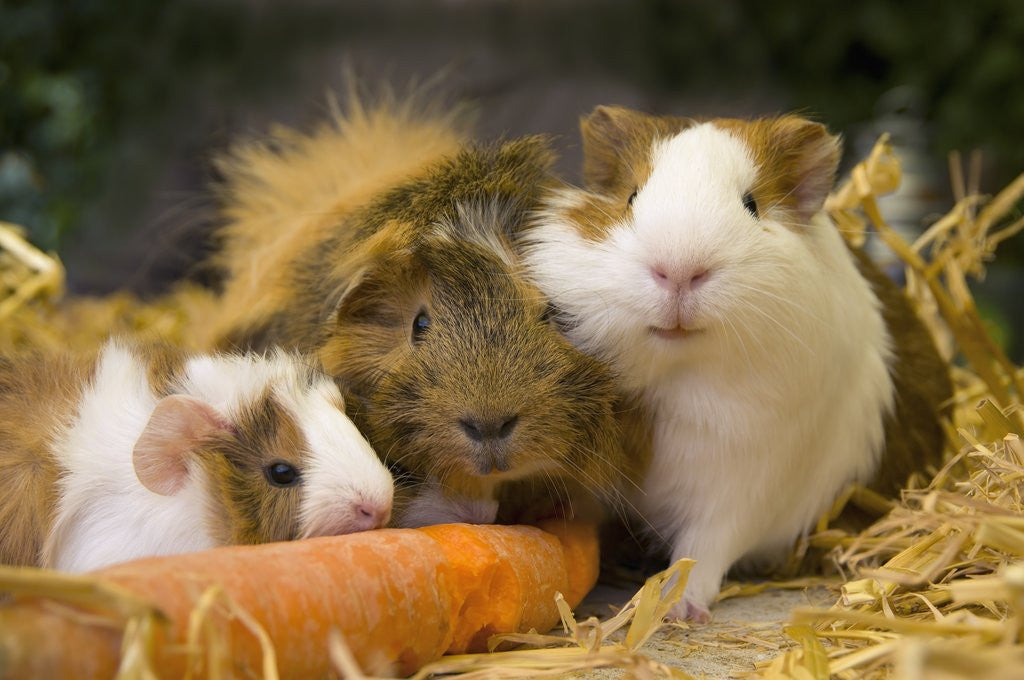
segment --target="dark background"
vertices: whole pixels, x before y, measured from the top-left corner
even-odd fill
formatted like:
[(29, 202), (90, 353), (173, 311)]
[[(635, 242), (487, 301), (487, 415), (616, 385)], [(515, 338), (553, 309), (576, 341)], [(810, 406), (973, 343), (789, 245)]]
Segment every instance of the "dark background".
[[(555, 133), (563, 158), (560, 169), (572, 181), (579, 177), (578, 117), (601, 102), (681, 115), (753, 115), (799, 110), (845, 134), (848, 161), (860, 160), (881, 130), (893, 131), (907, 171), (906, 188), (883, 208), (911, 232), (951, 206), (946, 158), (951, 149), (983, 151), (981, 188), (995, 192), (1024, 169), (1024, 1), (931, 2), (874, 0), (844, 3), (737, 0), (647, 1), (524, 0), (379, 0), (375, 2), (189, 0), (180, 2), (40, 0), (32, 3), (0, 1), (0, 218), (27, 226), (35, 242), (62, 254), (73, 292), (100, 293), (122, 287), (153, 294), (191, 269), (212, 219), (210, 159), (235, 138), (259, 133), (276, 121), (305, 128), (327, 115), (327, 91), (344, 91), (346, 67), (370, 86), (385, 81), (398, 89), (443, 74), (441, 90), (476, 105), (480, 136)], [(1014, 355), (1021, 356), (1024, 235), (1003, 246), (978, 295)]]

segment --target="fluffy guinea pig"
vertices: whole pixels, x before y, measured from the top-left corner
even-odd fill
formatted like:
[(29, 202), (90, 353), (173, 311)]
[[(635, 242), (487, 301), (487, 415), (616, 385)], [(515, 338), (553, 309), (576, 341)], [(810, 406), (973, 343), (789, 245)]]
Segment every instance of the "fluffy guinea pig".
[(195, 551), (219, 545), (268, 542), (373, 529), (388, 522), (393, 496), (392, 477), (343, 411), (343, 400), (334, 382), (292, 354), (188, 356), (174, 349), (109, 342), (95, 356), (23, 356), (0, 360), (0, 466), (8, 483), (0, 503), (0, 562), (84, 571), (138, 557)]
[[(523, 276), (512, 243), (545, 188), (556, 183), (550, 173), (552, 155), (544, 139), (528, 138), (484, 146), (455, 143), (426, 155), (422, 139), (454, 139), (443, 121), (431, 135), (422, 133), (429, 121), (384, 124), (394, 113), (384, 110), (347, 119), (310, 137), (295, 135), (271, 147), (248, 147), (227, 166), (225, 253), (220, 259), (227, 272), (221, 319), (211, 341), (215, 347), (262, 348), (275, 343), (319, 354), (324, 370), (336, 377), (346, 392), (350, 415), (398, 477), (400, 493), (394, 509), (398, 526), (412, 526), (451, 521), (490, 522), (495, 518), (497, 486), (528, 476), (551, 481), (546, 493), (559, 494), (565, 487), (556, 477), (579, 479), (595, 493), (614, 497), (622, 458), (614, 411), (616, 395), (611, 374), (604, 365), (571, 346), (549, 320), (547, 299)], [(267, 238), (277, 239), (278, 248), (260, 246)], [(420, 160), (387, 150), (405, 148)], [(322, 158), (324, 145), (336, 153)]]
[(652, 458), (634, 502), (676, 559), (690, 556), (698, 560), (677, 615), (703, 619), (726, 571), (738, 561), (769, 567), (826, 510), (845, 486), (858, 481), (892, 493), (908, 474), (940, 459), (942, 448), (941, 412), (952, 391), (948, 373), (929, 335), (903, 294), (861, 253), (848, 247), (821, 209), (836, 172), (841, 146), (823, 126), (795, 116), (756, 120), (695, 120), (650, 116), (619, 108), (599, 107), (582, 122), (587, 189), (554, 191), (528, 236), (525, 259), (532, 277), (558, 308), (574, 344), (615, 365), (628, 389), (638, 395), (651, 415)]

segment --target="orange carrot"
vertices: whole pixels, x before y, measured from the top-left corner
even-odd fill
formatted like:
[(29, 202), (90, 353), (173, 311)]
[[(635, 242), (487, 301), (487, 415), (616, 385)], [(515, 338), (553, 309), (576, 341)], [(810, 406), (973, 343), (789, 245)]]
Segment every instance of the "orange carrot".
[[(327, 634), (338, 627), (364, 670), (374, 674), (409, 673), (446, 652), (483, 651), (489, 634), (551, 628), (559, 619), (553, 596), (559, 590), (574, 607), (596, 580), (596, 533), (592, 526), (559, 522), (546, 525), (553, 533), (530, 527), (446, 525), (414, 530), (384, 530), (276, 544), (225, 547), (199, 553), (135, 561), (94, 572), (95, 578), (122, 588), (155, 605), (167, 617), (156, 640), (154, 666), (161, 678), (179, 678), (185, 673), (189, 617), (203, 593), (215, 584), (266, 631), (276, 652), (278, 669), (283, 678), (323, 677), (328, 673)], [(109, 678), (118, 665), (121, 631), (98, 623), (97, 617), (47, 599), (21, 598), (0, 608), (0, 678), (46, 677)], [(239, 677), (259, 676), (263, 657), (258, 640), (237, 618), (229, 624), (232, 672)]]

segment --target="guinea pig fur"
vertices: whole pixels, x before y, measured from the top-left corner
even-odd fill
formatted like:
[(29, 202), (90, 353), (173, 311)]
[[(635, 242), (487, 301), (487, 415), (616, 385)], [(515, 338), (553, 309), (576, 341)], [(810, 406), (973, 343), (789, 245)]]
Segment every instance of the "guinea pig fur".
[[(671, 550), (671, 558), (694, 557), (697, 562), (676, 615), (705, 618), (725, 572), (741, 559), (767, 566), (778, 560), (850, 482), (873, 483), (892, 492), (909, 472), (937, 460), (943, 446), (938, 413), (951, 392), (948, 374), (928, 334), (905, 298), (862, 253), (852, 251), (820, 209), (833, 183), (840, 152), (839, 142), (821, 125), (793, 116), (748, 121), (719, 119), (706, 121), (650, 116), (619, 108), (599, 107), (582, 122), (587, 190), (553, 190), (535, 226), (526, 235), (525, 259), (532, 277), (564, 316), (570, 339), (580, 348), (615, 365), (628, 389), (640, 395), (652, 417), (652, 459), (634, 503)], [(901, 434), (893, 417), (911, 425)], [(890, 453), (905, 460), (882, 461)]]
[[(310, 137), (295, 134), (285, 146), (249, 148), (227, 165), (225, 253), (220, 259), (228, 274), (223, 300), (223, 318), (212, 338), (212, 346), (258, 348), (279, 344), (318, 354), (325, 370), (344, 387), (351, 417), (399, 478), (394, 522), (401, 526), (493, 519), (496, 486), (528, 475), (551, 479), (550, 493), (560, 493), (559, 475), (583, 479), (593, 492), (614, 496), (622, 457), (614, 412), (616, 393), (608, 367), (571, 346), (549, 320), (547, 298), (523, 276), (512, 243), (546, 187), (556, 184), (550, 172), (552, 154), (542, 137), (481, 146), (463, 143), (447, 122), (407, 120), (405, 125), (389, 124), (390, 111), (383, 111), (347, 119)], [(288, 248), (267, 250), (257, 243), (276, 240), (264, 231), (280, 233)], [(431, 124), (442, 143), (420, 148)], [(314, 140), (339, 152), (325, 159)], [(411, 160), (392, 150), (408, 148)]]
[(393, 498), (392, 477), (343, 411), (344, 403), (335, 383), (293, 354), (188, 356), (171, 348), (131, 345), (114, 340), (91, 357), (29, 355), (0, 362), (0, 464), (10, 482), (0, 504), (0, 562), (42, 566), (80, 572), (139, 557), (194, 551), (225, 544), (256, 543), (368, 530), (387, 523)]

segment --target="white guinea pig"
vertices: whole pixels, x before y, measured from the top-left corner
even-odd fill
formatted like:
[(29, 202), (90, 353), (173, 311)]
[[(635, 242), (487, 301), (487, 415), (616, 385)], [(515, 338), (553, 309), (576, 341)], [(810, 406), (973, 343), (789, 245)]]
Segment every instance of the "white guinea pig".
[[(634, 503), (675, 558), (692, 557), (697, 561), (677, 615), (704, 620), (726, 570), (742, 559), (770, 565), (826, 510), (847, 483), (871, 481), (879, 469), (898, 385), (908, 373), (891, 337), (919, 339), (934, 392), (948, 391), (948, 378), (931, 341), (905, 301), (863, 255), (850, 250), (820, 208), (834, 181), (840, 144), (823, 126), (794, 116), (757, 120), (693, 120), (650, 116), (619, 108), (599, 107), (583, 121), (585, 177), (592, 191), (571, 189), (554, 192), (526, 237), (526, 261), (533, 278), (561, 312), (570, 339), (584, 350), (612, 363), (652, 416), (652, 458)], [(922, 403), (922, 430), (938, 456), (942, 436), (931, 395)], [(883, 303), (893, 292), (892, 323), (911, 316), (907, 329), (890, 332)]]
[(334, 382), (289, 353), (189, 356), (170, 348), (130, 345), (111, 340), (95, 357), (34, 356), (0, 359), (0, 465), (8, 482), (0, 507), (0, 562), (84, 571), (135, 558), (200, 550), (223, 544), (256, 543), (367, 530), (383, 526), (389, 519), (393, 494), (392, 477), (344, 413), (342, 398)]

